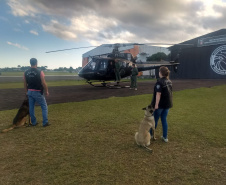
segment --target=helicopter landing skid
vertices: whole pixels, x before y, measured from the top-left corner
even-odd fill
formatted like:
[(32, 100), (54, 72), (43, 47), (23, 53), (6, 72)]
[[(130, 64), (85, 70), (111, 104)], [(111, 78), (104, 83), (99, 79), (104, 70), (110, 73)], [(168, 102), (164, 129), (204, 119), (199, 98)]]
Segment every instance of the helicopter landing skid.
[(105, 87), (108, 87), (106, 88), (114, 89), (118, 89), (123, 88), (119, 85), (109, 85)]
[(109, 84), (104, 82), (100, 83), (103, 85), (94, 85), (92, 82), (88, 81), (87, 82), (87, 83), (94, 87), (106, 87), (112, 89), (128, 88), (131, 86), (123, 86), (118, 83), (116, 84), (110, 84), (112, 83)]
[(103, 85), (95, 85), (91, 83), (93, 82), (87, 81), (87, 83), (94, 87), (106, 87), (107, 83), (103, 82), (104, 83), (100, 83)]
[(105, 86), (111, 89), (116, 89), (125, 88), (129, 88), (131, 86), (122, 86), (118, 83), (116, 84), (112, 84)]

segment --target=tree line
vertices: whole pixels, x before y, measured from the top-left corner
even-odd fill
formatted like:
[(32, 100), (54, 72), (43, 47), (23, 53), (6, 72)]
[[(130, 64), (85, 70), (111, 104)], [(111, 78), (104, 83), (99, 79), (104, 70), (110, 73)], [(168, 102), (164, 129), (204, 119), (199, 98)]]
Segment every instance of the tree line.
[[(43, 71), (51, 71), (66, 72), (73, 73), (73, 72), (77, 73), (83, 68), (81, 67), (75, 68), (75, 69), (72, 67), (66, 68), (68, 67), (60, 67), (56, 69), (48, 69), (47, 70), (48, 66), (40, 66), (37, 68)], [(157, 61), (166, 60), (170, 60), (171, 57), (169, 53), (167, 56), (164, 52), (159, 52), (155, 54), (154, 54), (149, 57), (147, 57), (147, 61)], [(0, 72), (8, 72), (23, 71), (23, 72), (30, 68), (30, 66), (24, 66), (18, 65), (17, 67), (13, 67), (9, 68), (11, 67), (0, 68)]]
[(147, 57), (147, 61), (157, 61), (166, 60), (166, 61), (171, 59), (171, 55), (169, 54), (167, 55), (163, 52), (159, 52), (155, 54), (154, 54), (149, 57)]
[[(54, 71), (67, 72), (71, 73), (74, 72), (76, 73), (80, 71), (82, 67), (75, 68), (75, 69), (72, 67), (66, 68), (68, 67), (61, 67), (54, 69), (48, 69), (47, 70), (48, 66), (41, 66), (37, 68), (43, 71)], [(30, 66), (22, 66), (18, 65), (17, 67), (10, 67), (0, 68), (0, 71), (3, 72), (8, 72), (23, 71), (23, 72), (30, 68)]]

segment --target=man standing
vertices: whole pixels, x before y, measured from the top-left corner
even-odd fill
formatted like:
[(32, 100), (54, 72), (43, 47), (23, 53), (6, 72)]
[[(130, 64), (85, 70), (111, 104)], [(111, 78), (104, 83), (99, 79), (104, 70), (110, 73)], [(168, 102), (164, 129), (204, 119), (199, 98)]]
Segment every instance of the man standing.
[(41, 71), (38, 69), (37, 68), (37, 59), (35, 58), (31, 58), (30, 61), (31, 68), (25, 71), (24, 76), (24, 87), (29, 99), (29, 109), (32, 125), (32, 126), (36, 126), (37, 124), (35, 113), (34, 108), (35, 110), (35, 104), (36, 102), (41, 106), (43, 119), (43, 127), (49, 126), (50, 125), (48, 122), (48, 107), (46, 101), (46, 100), (43, 94), (43, 89), (45, 93), (48, 97), (49, 94), (47, 85), (45, 81), (45, 77), (43, 71)]
[(111, 77), (114, 75), (114, 71), (115, 67), (114, 69), (113, 61), (110, 61), (110, 62), (107, 69), (107, 73), (108, 75), (106, 76)]
[(137, 80), (138, 70), (136, 66), (134, 65), (136, 64), (132, 64), (131, 77), (131, 84), (130, 89), (133, 89), (134, 87), (134, 90), (137, 90)]
[(115, 60), (115, 75), (117, 84), (119, 84), (120, 80), (121, 80), (120, 71), (120, 66), (121, 68), (119, 61), (120, 60)]

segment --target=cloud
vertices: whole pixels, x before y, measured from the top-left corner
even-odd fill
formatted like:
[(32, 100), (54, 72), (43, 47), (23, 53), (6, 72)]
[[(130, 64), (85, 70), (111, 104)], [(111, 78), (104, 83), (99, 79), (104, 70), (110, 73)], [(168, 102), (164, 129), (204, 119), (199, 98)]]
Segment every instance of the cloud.
[(30, 30), (30, 33), (35, 35), (38, 36), (39, 35), (37, 31), (33, 30)]
[(45, 25), (42, 25), (43, 30), (53, 34), (54, 35), (60, 38), (67, 40), (74, 40), (78, 37), (77, 36), (74, 32), (73, 34), (73, 30), (69, 29), (67, 25), (61, 24), (57, 21), (56, 20), (52, 20), (49, 24)]
[(19, 45), (21, 44), (15, 43), (14, 43), (7, 41), (7, 44), (18, 48), (24, 50), (28, 51), (29, 49), (27, 47), (23, 46)]
[(226, 2), (222, 0), (185, 0), (181, 1), (175, 0), (138, 0), (77, 0), (79, 1), (69, 0), (65, 1), (59, 0), (9, 0), (8, 3), (14, 16), (22, 16), (34, 21), (42, 26), (43, 30), (63, 39), (77, 41), (81, 40), (96, 44), (120, 42), (164, 42), (177, 43), (226, 27)]
[(30, 2), (30, 4), (28, 0), (8, 0), (8, 4), (11, 9), (13, 15), (16, 16), (23, 16), (21, 17), (28, 16), (35, 16), (35, 14), (39, 13), (34, 5), (35, 5), (34, 2), (36, 1), (32, 0)]

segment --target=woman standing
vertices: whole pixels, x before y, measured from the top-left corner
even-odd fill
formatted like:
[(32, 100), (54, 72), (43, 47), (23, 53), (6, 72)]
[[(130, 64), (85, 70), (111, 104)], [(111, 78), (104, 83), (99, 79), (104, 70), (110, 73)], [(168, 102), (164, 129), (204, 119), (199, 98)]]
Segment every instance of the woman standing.
[[(161, 66), (159, 70), (159, 75), (160, 79), (158, 79), (156, 83), (154, 88), (154, 92), (151, 104), (155, 109), (154, 113), (155, 123), (155, 128), (157, 128), (158, 121), (161, 116), (161, 119), (163, 131), (162, 141), (168, 142), (167, 134), (168, 130), (167, 116), (170, 108), (173, 106), (172, 101), (172, 83), (169, 79), (170, 72), (168, 68), (164, 66)], [(152, 134), (152, 131), (149, 132)]]

